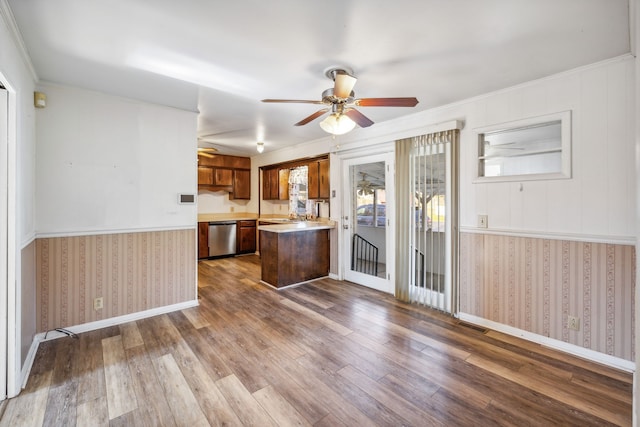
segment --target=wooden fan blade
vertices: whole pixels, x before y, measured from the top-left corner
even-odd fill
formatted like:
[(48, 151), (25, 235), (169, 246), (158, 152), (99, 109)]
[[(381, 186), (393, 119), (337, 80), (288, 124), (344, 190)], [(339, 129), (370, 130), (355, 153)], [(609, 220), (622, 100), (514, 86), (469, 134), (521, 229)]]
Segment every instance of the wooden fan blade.
[(350, 95), (357, 80), (355, 77), (342, 73), (340, 73), (335, 75), (334, 91), (333, 92), (334, 96), (341, 98), (348, 98)]
[(364, 98), (355, 100), (355, 105), (367, 107), (370, 106), (401, 107), (413, 107), (418, 104), (418, 100), (414, 97), (408, 97), (406, 98)]
[(330, 110), (329, 108), (325, 108), (317, 111), (309, 116), (300, 121), (293, 126), (301, 126), (306, 124), (314, 120), (324, 114)]
[(361, 127), (363, 128), (371, 126), (374, 122), (368, 118), (356, 109), (347, 109), (343, 113), (355, 122)]
[(302, 103), (319, 104), (323, 104), (323, 102), (318, 100), (299, 100), (279, 99), (263, 99), (262, 102), (269, 103)]

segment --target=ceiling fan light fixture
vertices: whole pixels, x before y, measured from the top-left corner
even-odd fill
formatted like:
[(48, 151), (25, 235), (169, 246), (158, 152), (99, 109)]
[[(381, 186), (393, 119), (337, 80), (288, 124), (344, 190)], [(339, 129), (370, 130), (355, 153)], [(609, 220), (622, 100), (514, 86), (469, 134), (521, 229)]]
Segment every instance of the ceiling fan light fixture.
[(320, 127), (326, 132), (335, 135), (340, 135), (345, 134), (349, 132), (355, 128), (356, 123), (347, 116), (339, 113), (333, 113), (321, 122), (320, 123)]
[(257, 146), (256, 148), (258, 153), (263, 153), (264, 149), (264, 142), (257, 142)]

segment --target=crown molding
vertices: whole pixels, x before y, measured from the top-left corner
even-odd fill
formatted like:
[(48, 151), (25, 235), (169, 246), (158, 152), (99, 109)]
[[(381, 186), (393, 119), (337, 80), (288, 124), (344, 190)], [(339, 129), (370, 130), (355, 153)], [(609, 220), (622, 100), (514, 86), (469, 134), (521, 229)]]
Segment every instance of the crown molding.
[(8, 0), (0, 0), (0, 14), (15, 44), (18, 51), (19, 51), (24, 63), (29, 70), (33, 79), (37, 83), (39, 79), (34, 67), (20, 31), (18, 27), (11, 9), (7, 1)]

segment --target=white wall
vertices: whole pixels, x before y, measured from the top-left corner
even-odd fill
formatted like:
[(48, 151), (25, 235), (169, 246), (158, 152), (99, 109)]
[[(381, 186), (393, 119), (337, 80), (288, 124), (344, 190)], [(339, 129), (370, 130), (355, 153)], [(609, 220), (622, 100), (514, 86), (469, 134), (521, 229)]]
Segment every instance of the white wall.
[[(198, 191), (198, 203), (197, 210), (199, 214), (222, 213), (246, 213), (248, 205), (250, 204), (250, 200), (229, 200), (229, 192), (219, 191), (213, 192), (204, 190)], [(252, 187), (251, 190), (251, 198), (257, 197), (257, 193), (256, 189)]]
[(38, 236), (44, 236), (103, 232), (190, 227), (196, 224), (196, 205), (178, 205), (178, 193), (197, 194), (196, 131), (196, 113), (149, 104), (80, 89), (46, 84), (39, 87), (47, 96), (47, 107), (37, 111), (37, 170)]
[[(490, 229), (588, 237), (595, 236), (610, 240), (628, 239), (635, 235), (634, 213), (636, 184), (632, 145), (633, 135), (633, 93), (629, 90), (633, 85), (633, 62), (631, 57), (625, 57), (499, 92), (461, 105), (450, 112), (454, 114), (464, 114), (466, 125), (461, 135), (461, 226), (475, 228), (478, 213), (488, 214)], [(520, 192), (520, 182), (473, 184), (476, 161), (476, 140), (473, 128), (556, 112), (572, 110), (572, 179), (523, 182)]]
[[(366, 137), (360, 129), (342, 137), (338, 152), (365, 146), (370, 148), (396, 139), (423, 134), (440, 123), (462, 119), (466, 124), (461, 132), (460, 167), (460, 224), (463, 229), (476, 229), (478, 214), (488, 214), (490, 230), (543, 235), (633, 242), (636, 234), (635, 213), (637, 186), (634, 159), (634, 91), (634, 61), (632, 56), (624, 56), (435, 109), (417, 113), (395, 120), (377, 124), (367, 130)], [(572, 110), (572, 178), (561, 180), (525, 181), (520, 192), (520, 182), (475, 183), (477, 144), (475, 128), (557, 112)], [(341, 187), (332, 174), (332, 187), (340, 191)]]
[[(9, 245), (15, 252), (15, 259), (11, 254), (9, 259), (15, 261), (10, 265), (9, 310), (9, 350), (8, 365), (9, 397), (18, 393), (22, 380), (20, 375), (24, 361), (21, 349), (35, 334), (35, 300), (22, 301), (22, 295), (35, 295), (35, 282), (32, 275), (23, 280), (22, 274), (23, 270), (35, 269), (35, 265), (23, 265), (22, 249), (26, 247), (35, 239), (35, 130), (33, 99), (35, 77), (20, 49), (18, 39), (12, 30), (13, 20), (6, 2), (2, 0), (0, 4), (0, 79), (7, 87), (10, 93), (10, 105), (16, 106), (9, 118), (10, 181), (14, 184), (15, 205), (10, 206), (10, 215), (14, 218), (15, 226), (10, 228)], [(0, 314), (5, 315), (4, 309), (0, 309)], [(7, 334), (5, 329), (1, 334)]]

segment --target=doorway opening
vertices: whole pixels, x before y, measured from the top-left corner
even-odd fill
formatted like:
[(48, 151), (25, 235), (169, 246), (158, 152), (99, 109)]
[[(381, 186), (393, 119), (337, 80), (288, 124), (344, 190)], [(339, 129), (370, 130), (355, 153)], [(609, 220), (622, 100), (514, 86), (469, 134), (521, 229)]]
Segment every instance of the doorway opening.
[(390, 171), (393, 163), (393, 154), (389, 153), (344, 160), (343, 166), (343, 180), (348, 183), (348, 189), (345, 193), (343, 223), (348, 232), (343, 233), (343, 250), (346, 255), (343, 259), (344, 279), (366, 286), (393, 294), (394, 260), (394, 229), (393, 224), (394, 206), (393, 175)]

